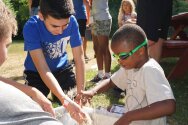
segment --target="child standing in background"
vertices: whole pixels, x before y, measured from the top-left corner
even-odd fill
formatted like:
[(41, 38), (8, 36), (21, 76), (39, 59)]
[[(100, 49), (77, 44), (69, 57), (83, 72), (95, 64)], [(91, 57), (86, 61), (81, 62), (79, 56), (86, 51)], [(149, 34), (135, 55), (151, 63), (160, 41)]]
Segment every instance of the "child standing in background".
[(136, 19), (137, 15), (135, 11), (135, 6), (133, 1), (131, 0), (122, 0), (121, 5), (119, 10), (118, 19), (118, 24), (120, 28), (123, 24), (128, 23), (136, 23)]

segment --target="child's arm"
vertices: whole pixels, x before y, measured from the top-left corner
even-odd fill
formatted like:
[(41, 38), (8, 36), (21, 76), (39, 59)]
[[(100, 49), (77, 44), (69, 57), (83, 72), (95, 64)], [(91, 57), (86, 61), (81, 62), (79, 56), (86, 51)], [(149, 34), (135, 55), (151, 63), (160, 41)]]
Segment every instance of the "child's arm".
[(105, 80), (104, 80), (99, 84), (93, 88), (89, 90), (85, 91), (82, 91), (81, 94), (82, 100), (81, 100), (83, 104), (84, 104), (88, 102), (90, 102), (90, 101), (95, 94), (97, 94), (102, 93), (110, 89), (110, 88), (114, 88), (115, 86), (115, 85), (112, 81), (111, 79), (107, 79)]
[(165, 116), (170, 115), (174, 113), (176, 108), (175, 100), (173, 99), (167, 99), (167, 100), (156, 102), (146, 107), (131, 111), (128, 112), (121, 117), (114, 125), (127, 125), (131, 123), (132, 121), (143, 120), (149, 120)]
[(54, 116), (55, 116), (55, 114), (53, 110), (51, 102), (38, 90), (36, 88), (22, 84), (16, 82), (8, 79), (6, 79), (2, 77), (0, 77), (0, 81), (2, 81), (7, 84), (9, 84), (15, 87), (23, 92), (30, 97), (35, 101), (42, 107), (44, 111), (46, 111), (50, 113)]
[(115, 87), (115, 85), (112, 81), (111, 79), (108, 79), (104, 80), (98, 85), (92, 89), (91, 89), (93, 92), (98, 94), (101, 93), (105, 92), (110, 89)]

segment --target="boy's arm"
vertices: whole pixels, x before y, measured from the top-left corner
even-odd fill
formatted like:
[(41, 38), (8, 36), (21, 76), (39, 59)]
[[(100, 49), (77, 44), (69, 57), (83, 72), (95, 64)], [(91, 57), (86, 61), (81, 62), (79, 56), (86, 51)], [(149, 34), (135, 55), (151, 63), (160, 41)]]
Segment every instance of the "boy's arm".
[(77, 89), (77, 93), (80, 93), (82, 89), (83, 90), (84, 90), (85, 76), (85, 65), (83, 51), (82, 46), (80, 46), (72, 48), (73, 57), (75, 62), (76, 79)]
[(52, 104), (51, 103), (40, 91), (33, 87), (18, 83), (14, 81), (0, 77), (0, 81), (2, 81), (7, 84), (9, 84), (15, 87), (23, 92), (30, 97), (35, 101), (42, 107), (44, 111), (46, 111), (50, 113), (54, 116), (55, 116), (55, 114), (53, 110)]
[(128, 112), (121, 117), (114, 125), (121, 125), (123, 123), (126, 125), (127, 125), (133, 121), (142, 120), (149, 120), (165, 116), (173, 114), (175, 112), (176, 108), (175, 100), (173, 99), (167, 99), (167, 100), (156, 102), (146, 107), (138, 109), (131, 111)]
[(52, 92), (52, 93), (61, 101), (62, 105), (65, 97), (65, 95), (60, 86), (58, 82), (50, 70), (46, 62), (45, 58), (41, 49), (37, 49), (35, 50), (29, 51), (29, 52), (31, 56), (35, 66), (40, 75), (41, 79), (43, 80), (46, 85)]

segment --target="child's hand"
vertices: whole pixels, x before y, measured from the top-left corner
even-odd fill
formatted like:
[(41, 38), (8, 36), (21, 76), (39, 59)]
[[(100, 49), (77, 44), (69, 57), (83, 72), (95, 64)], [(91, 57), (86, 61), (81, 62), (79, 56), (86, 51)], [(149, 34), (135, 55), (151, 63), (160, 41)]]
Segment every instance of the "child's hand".
[(128, 19), (125, 23), (132, 23), (132, 19)]
[(34, 88), (32, 89), (33, 91), (31, 98), (35, 101), (41, 106), (44, 111), (48, 112), (54, 117), (55, 117), (55, 113), (53, 109), (52, 104), (38, 89)]
[(86, 91), (81, 91), (80, 96), (81, 94), (81, 103), (84, 105), (89, 102), (90, 104), (91, 102), (91, 100), (95, 93), (94, 91), (90, 90)]

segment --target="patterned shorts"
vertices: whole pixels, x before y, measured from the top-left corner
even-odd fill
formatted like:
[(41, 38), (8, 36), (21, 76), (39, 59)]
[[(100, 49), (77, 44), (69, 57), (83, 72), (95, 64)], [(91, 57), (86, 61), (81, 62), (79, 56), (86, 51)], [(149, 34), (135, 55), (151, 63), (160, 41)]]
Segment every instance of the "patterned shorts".
[(113, 19), (109, 19), (107, 20), (103, 20), (101, 21), (95, 20), (93, 24), (92, 25), (92, 33), (95, 35), (100, 35), (109, 36), (111, 30), (112, 20)]

